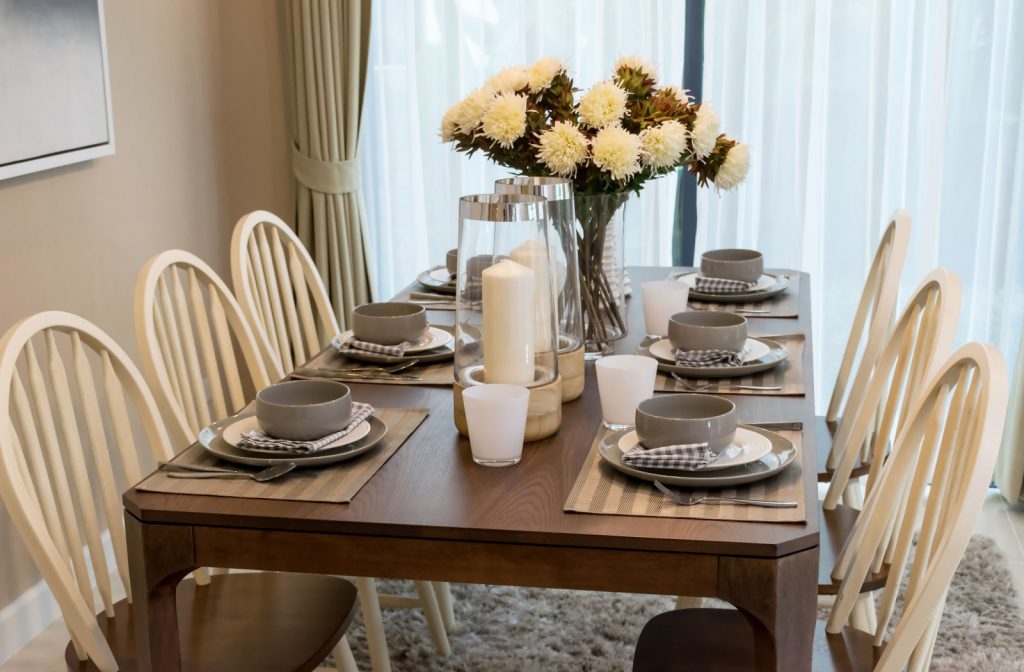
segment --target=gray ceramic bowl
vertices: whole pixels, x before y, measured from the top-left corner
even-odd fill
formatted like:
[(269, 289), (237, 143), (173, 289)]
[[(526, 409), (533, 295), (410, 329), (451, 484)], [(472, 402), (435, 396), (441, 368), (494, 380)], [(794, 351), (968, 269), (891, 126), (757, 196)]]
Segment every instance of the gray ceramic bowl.
[(360, 340), (385, 345), (395, 345), (405, 342), (415, 342), (423, 336), (429, 326), (424, 306), (405, 302), (382, 302), (366, 304), (356, 307), (352, 313), (352, 327), (355, 337)]
[(759, 280), (764, 271), (763, 255), (755, 250), (739, 249), (721, 249), (705, 252), (701, 258), (701, 272), (705, 276), (751, 282), (755, 282)]
[(694, 350), (722, 349), (737, 352), (742, 349), (747, 338), (747, 319), (741, 315), (723, 311), (688, 311), (675, 314), (669, 320), (668, 337), (674, 348), (685, 351)]
[(458, 270), (458, 249), (454, 249), (446, 252), (446, 266), (449, 273), (454, 275)]
[(343, 429), (348, 423), (351, 416), (351, 393), (348, 386), (338, 382), (326, 380), (302, 380), (285, 382), (270, 386), (258, 392), (256, 399), (256, 415), (258, 424), (264, 432), (274, 437), (291, 440), (314, 440)]
[(670, 445), (707, 442), (711, 451), (718, 454), (730, 445), (734, 437), (737, 423), (734, 403), (726, 398), (702, 394), (672, 394), (657, 396), (643, 401), (638, 405), (635, 416), (638, 438), (645, 448), (651, 449)]

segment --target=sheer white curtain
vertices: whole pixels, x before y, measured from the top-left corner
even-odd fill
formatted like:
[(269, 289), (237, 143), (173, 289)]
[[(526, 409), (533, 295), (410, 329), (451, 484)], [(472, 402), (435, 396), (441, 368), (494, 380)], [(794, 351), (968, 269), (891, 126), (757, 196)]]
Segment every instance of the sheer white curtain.
[(911, 246), (901, 291), (904, 298), (930, 269), (940, 265), (958, 272), (964, 283), (964, 301), (959, 339), (993, 342), (1013, 359), (1024, 315), (1024, 42), (1024, 3), (1013, 0), (859, 0), (717, 0), (706, 3), (704, 97), (715, 104), (724, 127), (751, 145), (752, 167), (745, 186), (727, 194), (703, 193), (699, 201), (698, 250), (733, 245), (762, 249), (772, 265), (810, 270), (814, 281), (815, 361), (819, 407), (827, 401), (864, 277), (885, 220), (899, 206), (913, 215)]
[[(360, 155), (376, 297), (387, 297), (415, 278), (416, 273), (429, 265), (444, 263), (444, 253), (457, 245), (457, 198), (467, 194), (492, 192), (494, 179), (509, 174), (479, 156), (468, 158), (440, 142), (438, 128), (445, 110), (502, 68), (554, 54), (565, 61), (581, 89), (610, 76), (613, 64), (621, 55), (640, 54), (657, 65), (662, 82), (681, 84), (685, 3), (678, 0), (382, 0), (373, 3), (372, 39)], [(628, 211), (627, 259), (632, 263), (670, 264), (676, 179), (670, 176), (649, 185)]]

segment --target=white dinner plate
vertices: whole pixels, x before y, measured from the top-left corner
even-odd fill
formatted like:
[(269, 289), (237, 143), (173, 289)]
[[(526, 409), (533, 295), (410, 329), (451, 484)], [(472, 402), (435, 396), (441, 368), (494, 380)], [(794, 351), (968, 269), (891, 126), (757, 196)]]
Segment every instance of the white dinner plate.
[[(768, 354), (771, 348), (766, 343), (754, 338), (748, 338), (745, 343), (742, 362), (747, 363), (752, 362), (761, 358)], [(676, 352), (674, 347), (669, 340), (666, 338), (658, 341), (649, 347), (650, 353), (660, 360), (670, 362), (674, 364), (676, 361)], [(729, 368), (727, 367), (713, 367), (716, 368)]]
[[(437, 327), (430, 326), (426, 334), (406, 349), (406, 356), (412, 353), (416, 353), (443, 347), (447, 345), (454, 340), (454, 335), (450, 332)], [(332, 340), (332, 344), (336, 349), (340, 349), (344, 343), (353, 337), (353, 332), (350, 329), (337, 336)]]
[[(268, 453), (282, 456), (283, 451), (274, 451), (251, 447), (240, 447), (241, 438), (247, 432), (260, 430), (256, 416), (252, 415), (240, 419), (224, 428), (221, 434), (221, 438), (230, 445), (245, 451), (255, 453)], [(369, 421), (363, 421), (351, 432), (345, 436), (340, 438), (321, 449), (321, 451), (342, 447), (356, 442), (367, 436), (371, 430)]]
[[(772, 450), (772, 442), (766, 436), (742, 427), (738, 427), (733, 442), (718, 457), (712, 464), (695, 469), (679, 469), (677, 470), (691, 473), (698, 472), (709, 472), (744, 465), (760, 460)], [(623, 454), (635, 447), (639, 442), (635, 429), (623, 435), (618, 442), (618, 447)]]
[(431, 279), (441, 283), (445, 283), (454, 286), (455, 282), (451, 274), (448, 272), (447, 267), (442, 267), (432, 270), (429, 275)]

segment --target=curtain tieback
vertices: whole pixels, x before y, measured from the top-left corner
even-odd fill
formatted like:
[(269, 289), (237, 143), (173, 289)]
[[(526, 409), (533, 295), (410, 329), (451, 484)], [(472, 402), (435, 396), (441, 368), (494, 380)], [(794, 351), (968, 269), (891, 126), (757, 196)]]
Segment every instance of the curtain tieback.
[(312, 190), (323, 193), (340, 194), (358, 191), (360, 184), (360, 175), (358, 159), (354, 159), (338, 161), (325, 161), (311, 158), (306, 156), (293, 146), (292, 159), (292, 168), (297, 179), (303, 184)]

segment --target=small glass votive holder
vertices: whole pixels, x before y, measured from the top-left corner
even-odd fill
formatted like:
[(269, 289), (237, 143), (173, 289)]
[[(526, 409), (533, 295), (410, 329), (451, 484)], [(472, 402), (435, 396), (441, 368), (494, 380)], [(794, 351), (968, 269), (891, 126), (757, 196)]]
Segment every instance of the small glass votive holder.
[(506, 384), (482, 384), (467, 388), (462, 394), (472, 456), (475, 463), (484, 466), (497, 467), (514, 465), (521, 460), (524, 441), (530, 392), (526, 387)]
[(662, 280), (644, 283), (641, 286), (643, 309), (646, 331), (649, 336), (666, 337), (671, 316), (687, 310), (689, 289), (685, 284), (676, 280)]
[(638, 355), (614, 355), (601, 358), (595, 362), (595, 366), (602, 412), (602, 422), (605, 427), (612, 430), (622, 430), (635, 426), (635, 412), (639, 403), (653, 396), (657, 372), (658, 362), (654, 358)]

